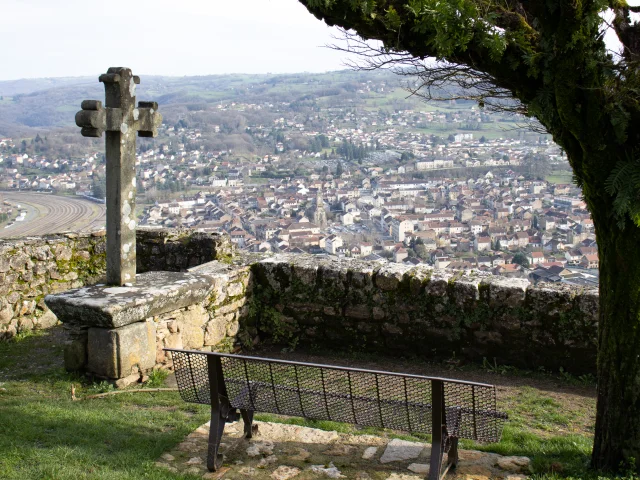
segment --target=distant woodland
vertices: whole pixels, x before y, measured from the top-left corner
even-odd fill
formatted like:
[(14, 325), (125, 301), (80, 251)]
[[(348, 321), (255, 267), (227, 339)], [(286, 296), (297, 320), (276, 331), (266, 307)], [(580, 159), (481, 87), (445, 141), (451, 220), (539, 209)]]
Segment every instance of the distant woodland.
[[(141, 75), (141, 83), (138, 87), (138, 100), (154, 100), (161, 105), (165, 123), (172, 124), (188, 118), (191, 123), (199, 123), (199, 128), (208, 125), (221, 125), (223, 134), (242, 133), (247, 123), (255, 123), (256, 118), (265, 116), (260, 112), (219, 112), (217, 106), (222, 102), (240, 102), (257, 104), (287, 102), (293, 110), (311, 109), (319, 98), (325, 98), (325, 105), (343, 106), (353, 101), (354, 94), (361, 83), (373, 79), (385, 79), (399, 87), (400, 79), (389, 72), (362, 73), (345, 71), (324, 74), (268, 75), (222, 75), (179, 78)], [(0, 82), (0, 136), (32, 136), (39, 132), (74, 126), (74, 116), (83, 99), (103, 99), (104, 89), (96, 77), (46, 79), (32, 79)], [(408, 103), (399, 98), (397, 106)]]

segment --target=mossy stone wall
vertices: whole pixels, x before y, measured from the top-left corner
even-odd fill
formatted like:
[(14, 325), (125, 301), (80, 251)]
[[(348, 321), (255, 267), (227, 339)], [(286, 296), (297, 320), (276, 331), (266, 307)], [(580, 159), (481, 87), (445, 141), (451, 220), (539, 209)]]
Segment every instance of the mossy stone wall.
[(230, 263), (234, 251), (234, 247), (228, 236), (223, 234), (198, 232), (188, 229), (139, 229), (137, 233), (137, 274), (149, 271), (184, 271), (190, 268), (215, 260)]
[[(106, 236), (104, 230), (90, 233), (68, 233), (35, 237), (0, 240), (0, 340), (10, 338), (21, 332), (53, 326), (58, 322), (57, 318), (46, 306), (43, 300), (45, 295), (103, 282), (105, 274)], [(139, 229), (137, 233), (138, 273), (154, 270), (161, 271), (181, 271), (214, 260), (229, 262), (233, 251), (233, 246), (228, 237), (223, 235), (202, 233), (181, 229)]]
[(438, 359), (486, 361), (536, 370), (542, 368), (556, 371), (560, 368), (578, 374), (595, 371), (598, 312), (598, 290), (559, 285), (535, 287), (525, 280), (490, 276), (456, 276), (424, 266), (412, 267), (396, 264), (379, 265), (360, 261), (315, 258), (307, 255), (280, 255), (252, 264), (252, 295), (243, 328), (247, 338), (260, 337), (285, 345), (409, 355)]

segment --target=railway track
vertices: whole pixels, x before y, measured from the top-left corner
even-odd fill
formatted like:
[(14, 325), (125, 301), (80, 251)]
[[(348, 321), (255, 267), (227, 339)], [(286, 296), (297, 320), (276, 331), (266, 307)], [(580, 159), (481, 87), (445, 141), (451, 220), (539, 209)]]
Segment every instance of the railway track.
[(22, 237), (32, 235), (40, 235), (72, 231), (77, 232), (91, 230), (105, 225), (105, 214), (106, 210), (104, 205), (77, 198), (56, 196), (49, 194), (2, 192), (4, 199), (14, 204), (19, 204), (28, 211), (27, 216), (23, 222), (16, 222), (8, 228), (0, 228), (0, 238)]

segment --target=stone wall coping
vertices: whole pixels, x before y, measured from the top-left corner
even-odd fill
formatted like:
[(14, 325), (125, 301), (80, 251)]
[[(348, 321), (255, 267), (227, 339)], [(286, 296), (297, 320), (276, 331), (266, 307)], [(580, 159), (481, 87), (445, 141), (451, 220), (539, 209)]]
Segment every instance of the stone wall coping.
[(102, 228), (96, 230), (80, 232), (65, 232), (35, 236), (9, 237), (0, 239), (0, 252), (4, 252), (10, 249), (21, 247), (27, 245), (32, 245), (58, 243), (71, 239), (98, 237), (106, 236), (106, 230)]
[(215, 260), (208, 262), (188, 269), (188, 272), (198, 274), (209, 276), (213, 276), (217, 277), (221, 275), (228, 275), (233, 273), (239, 267), (232, 265), (228, 264)]
[[(20, 247), (26, 245), (56, 243), (70, 239), (98, 237), (106, 236), (106, 229), (101, 227), (94, 230), (90, 230), (79, 232), (62, 232), (49, 234), (15, 237), (9, 237), (0, 239), (0, 252), (5, 249)], [(200, 232), (184, 227), (168, 228), (160, 226), (145, 226), (136, 227), (136, 232), (148, 237), (165, 238), (178, 237), (186, 235), (199, 235), (217, 237), (223, 237), (224, 234), (216, 232)]]
[(137, 274), (135, 286), (109, 286), (102, 284), (70, 290), (66, 292), (45, 296), (45, 304), (65, 323), (70, 323), (85, 327), (115, 328), (138, 322), (150, 317), (192, 305), (205, 300), (211, 293), (213, 286), (211, 275), (183, 272), (160, 272), (156, 271)]
[(462, 274), (426, 265), (409, 265), (394, 263), (381, 264), (377, 262), (350, 258), (322, 257), (306, 254), (276, 254), (254, 262), (266, 266), (287, 265), (296, 269), (305, 270), (315, 270), (320, 269), (339, 272), (370, 272), (377, 277), (376, 282), (382, 283), (383, 279), (390, 279), (395, 282), (399, 282), (408, 277), (415, 277), (428, 278), (432, 281), (442, 281), (450, 283), (475, 285), (475, 289), (485, 285), (489, 285), (495, 288), (527, 292), (534, 292), (539, 295), (586, 296), (599, 296), (599, 291), (597, 287), (589, 287), (558, 283), (547, 283), (536, 285), (531, 284), (528, 279), (503, 277), (480, 271), (469, 274)]
[(226, 234), (218, 232), (211, 232), (199, 231), (199, 230), (186, 227), (173, 227), (169, 228), (162, 226), (150, 225), (136, 226), (136, 231), (147, 235), (161, 237), (176, 237), (187, 235), (198, 235), (214, 237), (224, 237)]

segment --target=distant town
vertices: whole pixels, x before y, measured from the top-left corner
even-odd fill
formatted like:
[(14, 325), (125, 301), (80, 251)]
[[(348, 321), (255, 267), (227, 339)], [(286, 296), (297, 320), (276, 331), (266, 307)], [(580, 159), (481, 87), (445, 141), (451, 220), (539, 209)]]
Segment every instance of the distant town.
[[(187, 116), (171, 118), (162, 125), (159, 138), (139, 144), (138, 167), (139, 225), (185, 227), (228, 233), (239, 249), (254, 252), (302, 253), (411, 264), (423, 263), (458, 272), (487, 272), (508, 277), (528, 278), (532, 282), (558, 282), (597, 286), (598, 257), (593, 225), (579, 189), (572, 184), (565, 156), (547, 135), (525, 133), (507, 135), (498, 126), (517, 124), (504, 113), (483, 111), (471, 103), (451, 104), (435, 109), (388, 109), (367, 100), (373, 95), (381, 97), (388, 86), (384, 81), (363, 81), (356, 86), (354, 105), (313, 104), (302, 109), (292, 102), (220, 102), (212, 107), (224, 118), (235, 118), (243, 124), (230, 127), (227, 121), (202, 125)], [(74, 158), (39, 152), (36, 144), (47, 141), (39, 134), (33, 139), (0, 138), (0, 187), (12, 191), (21, 190), (79, 195), (99, 201), (104, 198), (104, 155), (95, 145)], [(0, 224), (20, 220), (20, 210), (6, 201), (0, 208)], [(212, 149), (211, 137), (240, 136), (244, 144)]]

